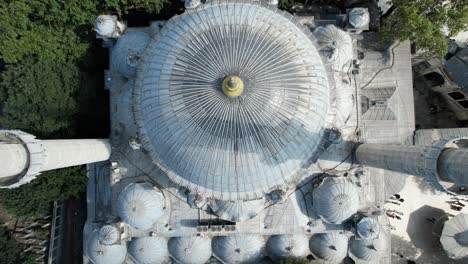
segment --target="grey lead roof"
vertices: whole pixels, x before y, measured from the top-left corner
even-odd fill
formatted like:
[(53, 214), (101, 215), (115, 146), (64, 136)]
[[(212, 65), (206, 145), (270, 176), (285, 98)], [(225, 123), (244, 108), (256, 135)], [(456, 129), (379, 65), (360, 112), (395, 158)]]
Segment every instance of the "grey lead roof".
[(338, 232), (329, 232), (331, 233), (316, 234), (310, 239), (309, 244), (310, 250), (314, 256), (320, 259), (330, 263), (340, 263), (347, 256), (348, 246), (348, 237), (345, 235)]
[(212, 253), (211, 246), (211, 242), (210, 238), (201, 236), (187, 236), (185, 237), (175, 237), (170, 239), (168, 247), (172, 257), (179, 263), (184, 264), (203, 264), (207, 262), (210, 258)]
[(216, 215), (223, 219), (235, 222), (239, 222), (248, 220), (256, 216), (258, 212), (264, 209), (265, 205), (265, 199), (256, 199), (258, 200), (242, 201), (230, 201), (212, 200), (210, 203), (210, 207)]
[(222, 237), (215, 237), (212, 242), (212, 249), (215, 256), (219, 258), (226, 263), (256, 263), (259, 259), (263, 257), (263, 252), (265, 244), (264, 240), (262, 236), (254, 235), (248, 235), (245, 234), (241, 235), (233, 235)]
[(86, 244), (85, 254), (92, 260), (94, 264), (119, 264), (123, 263), (126, 257), (127, 251), (126, 243), (122, 242), (110, 245), (106, 245), (101, 243), (99, 239), (99, 231), (97, 230), (92, 232)]
[(357, 187), (355, 185), (345, 178), (333, 177), (327, 177), (318, 187), (314, 189), (312, 193), (313, 197), (313, 207), (316, 213), (326, 222), (334, 224), (339, 224), (348, 219), (357, 212), (359, 205), (359, 195)]
[(128, 244), (128, 249), (130, 256), (134, 261), (135, 263), (142, 264), (152, 264), (156, 263), (160, 264), (169, 263), (169, 253), (166, 239), (162, 237), (155, 237), (152, 236), (148, 237), (133, 238)]
[(358, 259), (372, 263), (375, 263), (380, 260), (385, 253), (388, 247), (387, 238), (384, 232), (381, 233), (377, 238), (373, 239), (363, 239), (359, 240), (354, 237), (351, 239), (350, 252)]
[(138, 229), (147, 229), (151, 227), (168, 212), (164, 211), (165, 205), (164, 203), (165, 199), (161, 192), (148, 183), (130, 183), (119, 195), (117, 209), (117, 213), (122, 220), (131, 226)]
[(295, 234), (293, 235), (279, 235), (271, 236), (268, 240), (267, 245), (267, 249), (269, 257), (278, 262), (289, 257), (298, 258), (305, 258), (309, 254), (308, 243), (308, 237), (303, 234)]
[(462, 213), (458, 215), (445, 222), (440, 239), (442, 246), (447, 253), (450, 258), (458, 259), (463, 258), (468, 256), (468, 214)]
[[(316, 39), (310, 31), (301, 25), (289, 14), (259, 2), (236, 1), (212, 1), (171, 19), (147, 47), (138, 71), (135, 86), (135, 102), (136, 118), (143, 147), (154, 161), (164, 170), (173, 181), (195, 192), (222, 200), (248, 200), (258, 198), (272, 190), (298, 180), (321, 152), (323, 141), (324, 125), (329, 119), (330, 91), (334, 86), (329, 65), (324, 65), (317, 49)], [(244, 83), (244, 91), (239, 97), (229, 98), (221, 91), (221, 82), (228, 75), (238, 75)]]
[(357, 224), (357, 233), (361, 238), (366, 239), (374, 239), (378, 237), (380, 233), (380, 225), (378, 221), (374, 218), (368, 217), (362, 217)]

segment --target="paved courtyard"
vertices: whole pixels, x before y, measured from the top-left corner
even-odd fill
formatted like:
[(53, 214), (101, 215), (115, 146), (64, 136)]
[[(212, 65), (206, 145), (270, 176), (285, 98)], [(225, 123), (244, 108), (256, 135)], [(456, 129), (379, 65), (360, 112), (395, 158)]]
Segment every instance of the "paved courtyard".
[[(450, 200), (450, 195), (437, 191), (419, 177), (407, 177), (405, 186), (399, 195), (406, 200), (401, 205), (397, 205), (390, 203), (385, 204), (386, 209), (392, 209), (400, 211), (404, 213), (401, 220), (393, 219), (389, 218), (390, 224), (397, 229), (392, 231), (392, 264), (405, 264), (409, 260), (415, 261), (416, 263), (435, 264), (464, 263), (461, 261), (456, 261), (448, 258), (442, 248), (438, 240), (439, 239), (433, 232), (434, 224), (427, 219), (437, 218), (446, 213), (457, 215), (459, 212), (452, 210), (447, 202)], [(461, 212), (468, 213), (468, 209), (466, 206)]]

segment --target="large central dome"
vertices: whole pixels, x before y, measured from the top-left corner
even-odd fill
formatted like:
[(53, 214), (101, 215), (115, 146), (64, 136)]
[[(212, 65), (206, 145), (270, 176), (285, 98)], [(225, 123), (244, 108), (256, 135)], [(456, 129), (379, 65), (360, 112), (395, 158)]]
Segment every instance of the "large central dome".
[(315, 38), (309, 30), (301, 25), (289, 14), (260, 3), (246, 2), (210, 1), (210, 3), (171, 19), (147, 47), (137, 73), (135, 96), (136, 117), (143, 146), (156, 164), (162, 168), (173, 181), (196, 192), (223, 200), (252, 199), (299, 179), (321, 151), (324, 126), (329, 116), (330, 94), (331, 86), (326, 68), (319, 54)]

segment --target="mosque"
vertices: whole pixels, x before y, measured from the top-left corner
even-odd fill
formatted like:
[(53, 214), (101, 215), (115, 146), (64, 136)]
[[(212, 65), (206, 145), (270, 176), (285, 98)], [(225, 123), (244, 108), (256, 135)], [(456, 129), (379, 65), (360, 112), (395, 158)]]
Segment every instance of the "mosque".
[[(39, 140), (27, 133), (14, 130), (0, 131), (1, 186), (11, 188), (29, 182), (43, 171), (88, 163), (87, 220), (84, 230), (83, 263), (105, 264), (136, 263), (276, 263), (288, 259), (318, 260), (327, 263), (391, 263), (390, 225), (382, 207), (386, 199), (403, 188), (402, 183), (406, 174), (422, 177), (439, 190), (453, 192), (452, 185), (468, 185), (468, 153), (466, 135), (455, 129), (415, 130), (410, 44), (406, 41), (383, 48), (377, 45), (373, 33), (369, 31), (369, 11), (365, 8), (352, 8), (345, 14), (325, 17), (295, 16), (278, 9), (274, 1), (235, 0), (211, 0), (206, 3), (187, 0), (185, 12), (166, 21), (155, 21), (146, 27), (128, 27), (114, 16), (102, 15), (97, 18), (95, 28), (97, 36), (110, 51), (109, 69), (105, 73), (105, 86), (110, 95), (111, 133), (108, 139), (66, 140)], [(468, 217), (460, 215), (446, 221), (441, 237), (441, 243), (452, 258), (468, 257)]]

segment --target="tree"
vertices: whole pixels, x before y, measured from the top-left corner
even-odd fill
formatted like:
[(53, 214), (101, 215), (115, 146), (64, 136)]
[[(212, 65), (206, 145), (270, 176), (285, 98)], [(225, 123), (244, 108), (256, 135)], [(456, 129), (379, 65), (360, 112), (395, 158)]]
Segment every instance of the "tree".
[(0, 263), (20, 263), (20, 256), (21, 248), (17, 242), (13, 239), (10, 232), (5, 228), (4, 227), (0, 227)]
[(434, 57), (432, 56), (444, 57), (447, 52), (448, 44), (445, 35), (452, 36), (468, 28), (468, 1), (464, 0), (452, 0), (448, 1), (434, 0), (392, 0), (393, 7), (389, 14), (383, 20), (382, 32), (385, 39), (394, 38), (403, 41), (408, 39), (417, 46), (418, 49), (422, 49), (424, 57)]
[[(92, 22), (97, 13), (96, 6), (97, 1), (89, 0), (32, 0), (27, 2), (18, 0), (7, 0), (5, 1), (0, 1), (0, 37), (0, 58), (7, 63), (16, 63), (28, 57), (35, 57), (41, 60), (48, 60), (60, 62), (77, 61), (83, 56), (90, 44), (81, 38), (76, 32), (84, 34), (92, 29)], [(80, 28), (85, 25), (85, 29)]]
[(103, 9), (110, 10), (116, 12), (120, 15), (127, 14), (130, 9), (136, 9), (143, 10), (149, 13), (157, 13), (161, 11), (165, 4), (169, 2), (166, 0), (104, 0), (104, 4)]
[(79, 68), (70, 63), (54, 63), (42, 61), (36, 63), (33, 59), (29, 59), (17, 64), (7, 65), (5, 69), (0, 76), (0, 102), (3, 102), (3, 116), (0, 120), (3, 125), (17, 129), (23, 129), (33, 133), (37, 136), (46, 137), (51, 137), (54, 133), (62, 135), (68, 135), (73, 134), (74, 118), (77, 114), (79, 110), (75, 97), (79, 90), (81, 81)]
[(73, 167), (52, 171), (44, 173), (28, 184), (12, 189), (0, 189), (0, 201), (8, 212), (19, 217), (34, 217), (39, 216), (47, 212), (50, 208), (52, 202), (65, 200), (69, 198), (78, 198), (86, 189), (87, 178), (85, 174), (85, 170), (81, 167)]

